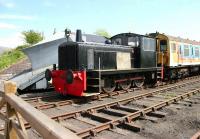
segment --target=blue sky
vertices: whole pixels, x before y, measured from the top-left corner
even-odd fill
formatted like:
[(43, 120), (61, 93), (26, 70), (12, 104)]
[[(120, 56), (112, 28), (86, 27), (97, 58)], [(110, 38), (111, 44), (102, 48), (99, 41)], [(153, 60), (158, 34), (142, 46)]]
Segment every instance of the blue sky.
[(94, 33), (98, 29), (105, 29), (112, 35), (123, 32), (134, 32), (143, 34), (158, 31), (170, 35), (193, 39), (200, 40), (200, 1), (198, 0), (31, 0), (0, 0), (0, 46), (7, 46), (14, 47), (22, 43), (22, 39), (21, 32), (26, 30), (33, 29), (40, 32), (44, 32), (45, 37), (47, 37), (53, 33), (54, 27), (58, 32), (63, 30), (67, 27), (74, 31), (78, 28), (83, 30), (86, 33)]

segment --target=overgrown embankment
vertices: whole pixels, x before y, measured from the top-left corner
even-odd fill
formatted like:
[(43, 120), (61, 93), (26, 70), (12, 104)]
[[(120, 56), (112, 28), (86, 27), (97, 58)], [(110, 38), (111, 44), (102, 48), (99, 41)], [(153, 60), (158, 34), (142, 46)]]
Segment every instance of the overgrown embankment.
[(0, 55), (0, 71), (1, 71), (6, 68), (15, 63), (21, 60), (26, 57), (24, 53), (23, 54), (22, 49), (28, 47), (28, 45), (24, 45), (20, 46), (14, 49), (7, 51)]

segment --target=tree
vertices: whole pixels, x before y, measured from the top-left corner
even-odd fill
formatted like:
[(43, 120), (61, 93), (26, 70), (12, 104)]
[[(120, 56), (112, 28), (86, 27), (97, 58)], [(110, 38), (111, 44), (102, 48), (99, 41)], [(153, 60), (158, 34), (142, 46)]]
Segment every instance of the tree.
[(43, 40), (43, 38), (42, 34), (33, 30), (28, 30), (30, 31), (26, 31), (22, 32), (22, 34), (24, 37), (25, 42), (30, 45), (36, 44), (37, 43), (42, 40)]
[(107, 38), (110, 38), (112, 36), (104, 29), (97, 29), (95, 33), (97, 35), (103, 36)]

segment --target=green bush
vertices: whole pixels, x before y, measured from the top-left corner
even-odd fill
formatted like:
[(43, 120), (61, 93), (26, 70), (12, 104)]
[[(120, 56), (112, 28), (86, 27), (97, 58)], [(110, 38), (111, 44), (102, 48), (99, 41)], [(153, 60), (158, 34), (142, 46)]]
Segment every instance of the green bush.
[(24, 37), (25, 42), (31, 45), (35, 44), (43, 40), (44, 38), (42, 35), (42, 33), (37, 32), (33, 30), (28, 30), (30, 31), (26, 31), (22, 32), (22, 33)]

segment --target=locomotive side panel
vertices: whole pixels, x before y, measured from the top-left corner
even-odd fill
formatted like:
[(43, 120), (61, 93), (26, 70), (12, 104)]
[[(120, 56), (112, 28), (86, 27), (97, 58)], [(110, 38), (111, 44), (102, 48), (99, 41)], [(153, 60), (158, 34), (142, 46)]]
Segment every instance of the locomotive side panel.
[(87, 67), (90, 71), (90, 69), (94, 69), (94, 50), (92, 49), (88, 49), (87, 52)]
[[(116, 59), (116, 52), (112, 51), (106, 51), (108, 52), (104, 51), (101, 51), (95, 50), (94, 57), (95, 64), (94, 69), (98, 69), (97, 70), (100, 68), (101, 70), (116, 69), (116, 62), (117, 64)], [(100, 61), (100, 66), (99, 64)]]
[(131, 58), (130, 53), (121, 52), (117, 52), (117, 69), (120, 70), (127, 69), (131, 69)]
[[(101, 70), (121, 69), (131, 69), (131, 60), (130, 56), (132, 52), (132, 49), (130, 48), (118, 46), (106, 45), (98, 44), (100, 45), (90, 44), (79, 44), (78, 49), (78, 56), (79, 66), (78, 64), (79, 69), (94, 70), (99, 70), (99, 65)], [(100, 61), (100, 66), (99, 64)]]

